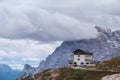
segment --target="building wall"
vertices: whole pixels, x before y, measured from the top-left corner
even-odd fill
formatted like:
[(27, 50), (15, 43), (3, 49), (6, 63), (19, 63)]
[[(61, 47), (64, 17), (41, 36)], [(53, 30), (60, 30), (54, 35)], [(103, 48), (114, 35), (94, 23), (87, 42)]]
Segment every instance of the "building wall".
[[(92, 60), (92, 56), (90, 55), (81, 55), (77, 56), (79, 55), (74, 55), (73, 59), (74, 61), (75, 63), (76, 61), (76, 65), (80, 66), (85, 65), (89, 65)], [(83, 63), (83, 64), (82, 65), (82, 63)]]

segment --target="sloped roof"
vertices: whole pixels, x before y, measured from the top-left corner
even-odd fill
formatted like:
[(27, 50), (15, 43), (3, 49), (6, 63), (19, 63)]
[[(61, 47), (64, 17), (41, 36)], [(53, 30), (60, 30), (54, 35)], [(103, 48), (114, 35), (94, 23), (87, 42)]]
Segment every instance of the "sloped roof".
[(76, 49), (78, 50), (73, 51), (73, 54), (78, 55), (78, 54), (83, 55), (92, 55), (92, 53), (84, 51), (80, 49)]

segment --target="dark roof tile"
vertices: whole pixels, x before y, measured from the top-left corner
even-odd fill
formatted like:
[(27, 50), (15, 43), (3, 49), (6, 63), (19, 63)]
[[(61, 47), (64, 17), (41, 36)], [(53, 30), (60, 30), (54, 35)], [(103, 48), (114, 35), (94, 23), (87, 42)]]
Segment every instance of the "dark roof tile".
[(78, 49), (74, 51), (73, 54), (78, 55), (78, 54), (85, 55), (92, 55), (92, 53), (84, 51), (80, 49)]

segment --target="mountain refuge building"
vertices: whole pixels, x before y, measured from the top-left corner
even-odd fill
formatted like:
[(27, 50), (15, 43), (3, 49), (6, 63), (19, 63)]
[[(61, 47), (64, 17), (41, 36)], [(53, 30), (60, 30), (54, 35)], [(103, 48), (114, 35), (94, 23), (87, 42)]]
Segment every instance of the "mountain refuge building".
[(95, 66), (94, 62), (93, 61), (93, 54), (89, 52), (86, 52), (80, 49), (76, 50), (72, 53), (72, 60), (67, 61), (69, 62), (69, 66), (72, 67), (82, 67), (91, 66)]

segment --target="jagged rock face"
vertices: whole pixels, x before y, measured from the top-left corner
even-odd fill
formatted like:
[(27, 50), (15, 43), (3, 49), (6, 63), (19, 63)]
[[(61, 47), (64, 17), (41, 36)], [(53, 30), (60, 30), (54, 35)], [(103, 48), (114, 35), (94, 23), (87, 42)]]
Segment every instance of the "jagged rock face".
[(25, 64), (24, 66), (24, 70), (27, 70), (32, 69), (31, 65)]
[(112, 75), (109, 75), (102, 78), (102, 80), (120, 80), (120, 74), (116, 74)]
[(18, 75), (18, 78), (23, 78), (24, 77), (31, 76), (36, 69), (33, 67), (30, 66), (32, 65), (25, 64), (24, 67), (23, 71)]
[(15, 80), (16, 79), (19, 72), (20, 71), (12, 70), (8, 65), (2, 64), (0, 64), (0, 80)]
[(94, 27), (97, 29), (98, 33), (98, 37), (97, 37), (93, 39), (84, 39), (76, 41), (65, 41), (57, 48), (56, 49), (53, 53), (54, 54), (52, 54), (46, 58), (46, 60), (41, 62), (38, 68), (36, 68), (36, 70), (32, 73), (36, 73), (49, 68), (53, 68), (66, 66), (68, 62), (68, 60), (70, 60), (72, 56), (71, 55), (72, 52), (77, 49), (81, 49), (93, 53), (94, 60), (100, 61), (104, 61), (104, 60), (112, 58), (117, 56), (120, 55), (120, 33), (119, 29), (118, 31), (113, 31), (113, 32), (109, 29), (104, 29), (98, 26)]

